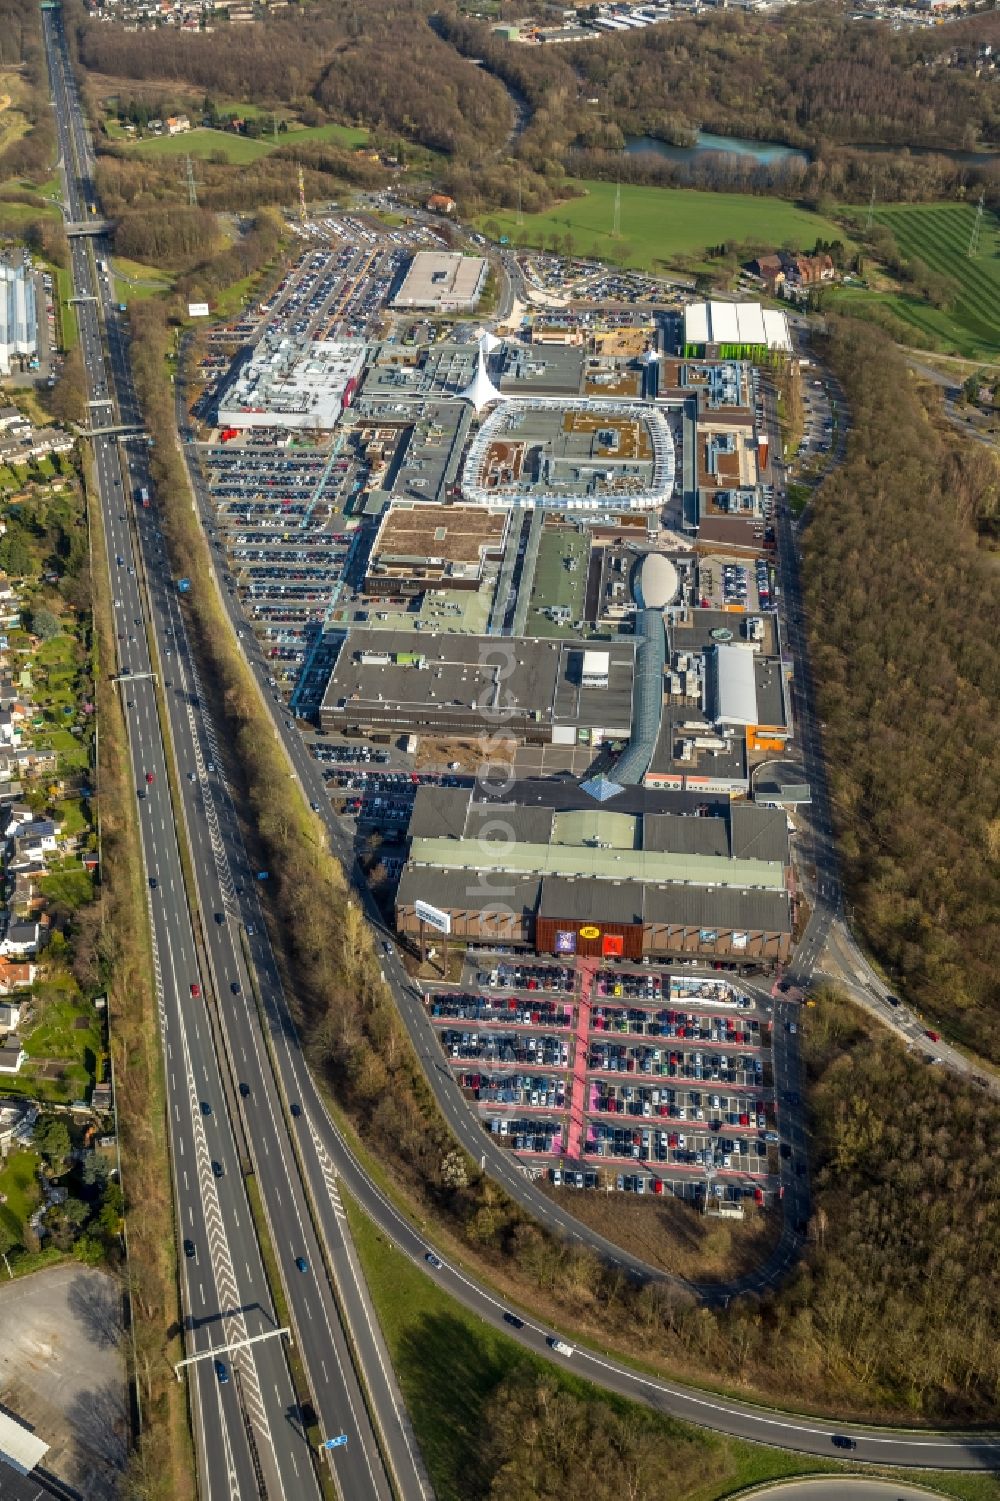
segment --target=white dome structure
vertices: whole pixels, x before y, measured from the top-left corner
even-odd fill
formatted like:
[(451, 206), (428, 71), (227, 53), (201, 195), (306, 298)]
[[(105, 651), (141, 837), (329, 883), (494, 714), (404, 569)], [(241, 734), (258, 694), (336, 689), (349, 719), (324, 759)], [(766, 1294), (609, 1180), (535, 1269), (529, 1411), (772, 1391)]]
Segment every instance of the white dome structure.
[(466, 388), (457, 394), (458, 398), (470, 401), (478, 415), (486, 406), (494, 402), (505, 400), (504, 396), (491, 380), (486, 368), (486, 351), (484, 347), (487, 339), (493, 338), (493, 335), (485, 335), (479, 342), (476, 370), (472, 380)]
[(662, 554), (652, 552), (647, 554), (641, 565), (639, 580), (639, 589), (644, 607), (655, 610), (664, 608), (673, 603), (679, 591), (679, 576), (675, 565)]

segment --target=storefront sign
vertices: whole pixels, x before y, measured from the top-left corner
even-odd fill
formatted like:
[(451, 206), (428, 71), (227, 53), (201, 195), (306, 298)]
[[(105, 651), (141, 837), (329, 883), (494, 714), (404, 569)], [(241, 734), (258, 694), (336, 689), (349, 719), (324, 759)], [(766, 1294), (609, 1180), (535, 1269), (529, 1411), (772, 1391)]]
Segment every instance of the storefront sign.
[(446, 935), (451, 933), (451, 918), (450, 914), (419, 899), (414, 902), (414, 912), (419, 921)]

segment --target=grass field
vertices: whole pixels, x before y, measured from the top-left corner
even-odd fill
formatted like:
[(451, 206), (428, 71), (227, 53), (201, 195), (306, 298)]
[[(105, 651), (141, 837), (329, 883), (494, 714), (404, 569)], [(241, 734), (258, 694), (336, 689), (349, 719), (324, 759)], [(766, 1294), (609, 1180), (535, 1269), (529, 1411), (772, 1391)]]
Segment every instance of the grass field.
[(994, 213), (983, 214), (977, 254), (968, 255), (977, 213), (970, 204), (893, 205), (877, 212), (877, 218), (891, 229), (904, 255), (920, 257), (931, 269), (950, 278), (959, 287), (954, 307), (946, 314), (936, 314), (933, 309), (917, 312), (904, 308), (899, 315), (933, 332), (940, 328), (942, 319), (952, 328), (957, 353), (996, 358), (1000, 351), (1000, 221)]
[(364, 144), (368, 138), (368, 131), (335, 124), (314, 127), (296, 128), (265, 138), (251, 138), (225, 131), (202, 127), (174, 136), (154, 136), (132, 143), (128, 150), (149, 157), (182, 157), (188, 155), (205, 160), (220, 152), (231, 164), (244, 164), (255, 161), (280, 147), (308, 142), (330, 142), (348, 149)]
[(61, 346), (65, 353), (76, 347), (79, 341), (79, 332), (75, 305), (71, 305), (70, 299), (73, 295), (72, 275), (69, 269), (64, 267), (52, 267), (59, 303), (59, 325)]
[[(518, 1368), (554, 1375), (560, 1386), (582, 1398), (605, 1400), (618, 1411), (628, 1411), (630, 1404), (604, 1394), (570, 1372), (556, 1369), (464, 1310), (389, 1244), (346, 1196), (353, 1235), (421, 1450), (439, 1501), (469, 1501), (483, 1493), (479, 1463), (483, 1407), (500, 1383)], [(655, 1438), (662, 1446), (664, 1473), (669, 1473), (671, 1448), (700, 1454), (699, 1472), (709, 1484), (677, 1491), (676, 1501), (697, 1495), (700, 1501), (724, 1495), (740, 1485), (820, 1467), (781, 1452), (734, 1443), (659, 1415), (652, 1421)]]
[[(513, 1340), (484, 1323), (441, 1291), (430, 1278), (397, 1251), (342, 1190), (351, 1230), (392, 1361), (438, 1501), (472, 1501), (483, 1494), (481, 1451), (483, 1408), (498, 1385), (515, 1370), (526, 1366), (552, 1377), (567, 1390), (586, 1399), (606, 1402), (619, 1413), (636, 1412), (634, 1405), (606, 1393), (573, 1374), (530, 1354)], [(673, 1501), (721, 1501), (746, 1487), (795, 1475), (843, 1473), (847, 1468), (835, 1462), (734, 1440), (656, 1414), (649, 1437), (660, 1447), (662, 1477), (670, 1476), (672, 1453), (682, 1457), (681, 1473), (690, 1473), (692, 1455), (698, 1456), (699, 1480), (661, 1491)], [(938, 1493), (964, 1501), (1000, 1501), (1000, 1487), (992, 1474), (931, 1473), (922, 1473), (921, 1482)], [(898, 1469), (872, 1472), (901, 1483), (905, 1478)]]
[(868, 306), (885, 308), (900, 324), (917, 332), (916, 343), (973, 360), (1000, 361), (1000, 219), (988, 212), (983, 217), (977, 255), (970, 257), (968, 253), (975, 222), (975, 208), (968, 204), (944, 204), (890, 205), (876, 211), (876, 219), (891, 230), (904, 257), (920, 259), (933, 271), (949, 278), (958, 288), (953, 306), (944, 311), (933, 307), (924, 300), (903, 292), (876, 293), (850, 288), (836, 293), (836, 302), (855, 312)]
[(127, 305), (130, 301), (156, 297), (170, 290), (174, 279), (157, 267), (133, 261), (116, 255), (111, 263), (114, 274), (114, 293), (116, 300)]
[(220, 153), (232, 164), (250, 163), (270, 153), (274, 143), (239, 136), (229, 132), (200, 127), (189, 132), (173, 136), (154, 136), (132, 143), (128, 149), (137, 154), (150, 157), (183, 157), (188, 155), (204, 159)]
[(843, 231), (828, 219), (778, 198), (623, 185), (621, 191), (620, 238), (612, 235), (616, 184), (593, 181), (583, 183), (587, 196), (567, 201), (542, 214), (526, 215), (520, 227), (513, 213), (489, 213), (479, 222), (494, 224), (515, 243), (548, 247), (554, 235), (564, 250), (569, 236), (573, 253), (650, 271), (668, 268), (681, 257), (703, 257), (707, 248), (725, 241), (753, 241), (766, 245), (811, 248), (817, 238), (844, 239)]
[(0, 225), (9, 226), (13, 229), (17, 229), (21, 226), (44, 218), (59, 218), (59, 211), (56, 205), (45, 201), (40, 198), (36, 204), (3, 199), (2, 194), (4, 186), (20, 188), (20, 184), (14, 184), (0, 184)]
[(366, 144), (369, 138), (369, 132), (365, 129), (332, 123), (321, 126), (296, 128), (290, 128), (286, 135), (278, 135), (277, 144), (297, 144), (304, 141), (326, 141), (351, 149)]
[(20, 1243), (24, 1228), (41, 1198), (41, 1192), (37, 1177), (37, 1171), (40, 1160), (35, 1152), (24, 1149), (14, 1149), (0, 1171), (0, 1193), (5, 1200), (0, 1206), (0, 1224), (5, 1225)]

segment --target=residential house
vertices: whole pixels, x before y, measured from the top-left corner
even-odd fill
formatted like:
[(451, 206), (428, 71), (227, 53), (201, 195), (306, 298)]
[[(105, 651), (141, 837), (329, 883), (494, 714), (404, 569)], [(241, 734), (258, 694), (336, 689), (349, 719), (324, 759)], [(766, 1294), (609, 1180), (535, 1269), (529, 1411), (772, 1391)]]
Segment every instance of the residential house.
[(0, 1074), (17, 1074), (28, 1056), (17, 1034), (11, 1034), (0, 1042)]
[(0, 1003), (0, 1031), (7, 1033), (16, 1031), (20, 1021), (21, 1009), (20, 1004), (6, 1003)]
[(448, 215), (454, 214), (457, 206), (455, 200), (446, 194), (434, 193), (428, 199), (425, 206), (428, 211)]
[(17, 752), (17, 759), (18, 765), (28, 776), (39, 777), (55, 771), (57, 764), (57, 757), (52, 749), (30, 746), (21, 748)]
[[(31, 962), (13, 961), (0, 958), (0, 994), (9, 995), (16, 991), (27, 989), (34, 981), (37, 971), (37, 966)], [(0, 1027), (4, 1027), (4, 1013), (13, 1011), (15, 1018), (6, 1025), (6, 1030), (14, 1030), (18, 1023), (18, 1006), (14, 1003), (9, 1004), (0, 1003)]]
[(0, 1153), (4, 1152), (15, 1142), (25, 1142), (29, 1140), (35, 1123), (40, 1113), (38, 1106), (27, 1102), (9, 1101), (0, 1105)]
[(7, 812), (7, 821), (2, 829), (3, 837), (10, 839), (19, 827), (33, 821), (35, 815), (29, 804), (25, 802), (18, 802), (11, 805)]
[(55, 428), (34, 429), (28, 443), (27, 452), (33, 459), (40, 459), (48, 456), (72, 451), (76, 440), (71, 434)]
[(785, 278), (785, 273), (782, 256), (776, 253), (757, 257), (754, 261), (750, 262), (747, 268), (751, 274), (760, 279), (769, 290), (775, 291), (783, 285)]
[(19, 726), (15, 723), (13, 713), (8, 709), (0, 709), (0, 748), (14, 748), (20, 745), (22, 732)]
[(27, 920), (34, 913), (45, 908), (45, 900), (37, 888), (37, 880), (47, 872), (43, 861), (26, 861), (8, 864), (8, 873), (14, 875), (14, 885), (8, 899), (11, 913), (21, 920)]
[(39, 922), (26, 922), (12, 921), (9, 925), (5, 936), (0, 942), (0, 954), (10, 957), (15, 956), (21, 958), (32, 957), (37, 954), (40, 942), (41, 928)]
[[(13, 835), (13, 849), (16, 858), (42, 859), (46, 853), (51, 853), (58, 848), (58, 828), (54, 821), (43, 819), (19, 826)], [(0, 713), (0, 725), (2, 725), (2, 713)]]
[(783, 287), (809, 287), (832, 281), (835, 276), (835, 268), (831, 256), (825, 252), (811, 256), (782, 252), (760, 256), (746, 267), (750, 273), (758, 278), (771, 293), (779, 293)]
[(166, 122), (167, 133), (171, 136), (189, 131), (191, 127), (190, 120), (187, 115), (182, 114), (167, 117)]
[(0, 408), (0, 430), (6, 438), (19, 435), (23, 438), (30, 432), (30, 424), (28, 420), (16, 406), (9, 405)]

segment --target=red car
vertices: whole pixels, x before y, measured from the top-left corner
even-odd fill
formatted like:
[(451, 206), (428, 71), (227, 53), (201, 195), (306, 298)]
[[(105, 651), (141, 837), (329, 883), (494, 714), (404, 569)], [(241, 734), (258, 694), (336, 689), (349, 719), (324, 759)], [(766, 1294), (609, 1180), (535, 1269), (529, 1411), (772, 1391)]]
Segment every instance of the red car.
[(927, 1030), (926, 1035), (929, 1039), (935, 1042), (939, 1042), (941, 1039), (941, 1035), (939, 1032), (932, 1030)]
[(145, 774), (145, 780), (148, 785), (153, 784), (155, 777), (153, 773), (148, 770)]
[(200, 984), (194, 981), (190, 986), (190, 993), (193, 998), (200, 998), (202, 993)]

